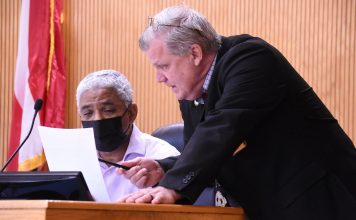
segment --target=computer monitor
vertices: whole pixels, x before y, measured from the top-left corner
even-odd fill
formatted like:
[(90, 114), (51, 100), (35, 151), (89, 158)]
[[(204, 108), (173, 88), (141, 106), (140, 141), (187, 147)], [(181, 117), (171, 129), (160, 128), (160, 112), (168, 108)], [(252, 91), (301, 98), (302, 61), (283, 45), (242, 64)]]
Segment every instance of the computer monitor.
[(35, 199), (58, 200), (92, 201), (93, 199), (81, 172), (77, 171), (71, 172), (8, 172), (0, 173), (0, 199)]

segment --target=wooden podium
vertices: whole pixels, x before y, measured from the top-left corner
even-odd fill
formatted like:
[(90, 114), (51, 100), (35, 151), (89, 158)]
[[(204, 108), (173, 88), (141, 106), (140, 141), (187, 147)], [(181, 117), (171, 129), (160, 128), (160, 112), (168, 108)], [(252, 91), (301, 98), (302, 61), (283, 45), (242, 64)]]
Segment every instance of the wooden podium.
[(99, 220), (110, 219), (133, 220), (202, 220), (245, 220), (247, 219), (242, 209), (240, 208), (205, 207), (201, 206), (177, 205), (163, 205), (141, 204), (129, 204), (109, 203), (87, 202), (68, 201), (46, 200), (0, 200), (0, 220), (26, 219), (31, 220), (69, 220), (92, 219)]

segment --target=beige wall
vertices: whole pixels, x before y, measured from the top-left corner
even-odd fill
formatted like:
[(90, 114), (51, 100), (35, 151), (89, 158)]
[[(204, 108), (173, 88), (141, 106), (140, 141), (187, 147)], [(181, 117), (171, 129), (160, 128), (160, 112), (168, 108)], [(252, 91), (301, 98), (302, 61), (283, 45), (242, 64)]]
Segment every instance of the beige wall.
[[(202, 12), (216, 28), (218, 32), (224, 35), (247, 33), (262, 37), (280, 49), (300, 73), (313, 87), (352, 139), (356, 141), (356, 91), (355, 87), (356, 57), (356, 0), (301, 0), (295, 1), (277, 0), (186, 0), (184, 2)], [(97, 69), (110, 68), (122, 71), (132, 83), (134, 90), (134, 98), (140, 108), (137, 123), (143, 131), (150, 132), (163, 124), (180, 121), (180, 114), (174, 95), (165, 87), (156, 83), (153, 69), (139, 50), (137, 43), (138, 38), (147, 23), (147, 17), (167, 6), (183, 2), (174, 0), (64, 0), (64, 16), (63, 31), (67, 76), (67, 89), (66, 128), (79, 127), (80, 123), (76, 112), (75, 89), (78, 82), (86, 74)], [(12, 103), (13, 83), (17, 51), (18, 25), (20, 0), (0, 0), (0, 107), (0, 140), (1, 154), (0, 163), (4, 160), (8, 143)]]

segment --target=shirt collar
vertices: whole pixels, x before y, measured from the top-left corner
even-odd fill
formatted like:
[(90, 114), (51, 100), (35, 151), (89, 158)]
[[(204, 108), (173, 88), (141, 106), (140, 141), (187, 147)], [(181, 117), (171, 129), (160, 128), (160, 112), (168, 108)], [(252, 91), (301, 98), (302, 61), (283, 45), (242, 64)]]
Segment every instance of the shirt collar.
[(215, 55), (213, 62), (208, 72), (203, 85), (203, 92), (205, 92), (206, 93), (208, 89), (211, 79), (215, 66), (216, 62), (217, 55)]
[[(141, 137), (142, 137), (141, 133), (142, 133), (134, 123), (131, 135), (129, 138), (130, 138), (129, 144), (122, 161), (126, 161), (129, 155), (133, 153), (137, 154), (140, 156), (144, 156), (146, 153), (146, 147), (142, 146)], [(109, 169), (115, 169), (115, 167), (113, 166), (109, 166), (104, 163), (99, 163), (102, 168)]]
[(143, 142), (139, 139), (142, 137), (141, 133), (142, 133), (134, 123), (133, 125), (133, 129), (130, 138), (129, 144), (123, 159), (124, 162), (128, 156), (132, 153), (138, 154), (142, 156), (144, 156), (146, 153), (146, 148), (142, 146), (140, 146), (142, 143)]
[[(215, 66), (217, 57), (217, 55), (215, 55), (213, 62), (210, 68), (209, 69), (203, 85), (202, 92), (203, 93), (207, 93), (208, 89), (211, 79)], [(204, 104), (204, 99), (201, 97), (199, 98), (195, 100), (194, 99), (194, 103), (196, 106), (200, 104)]]

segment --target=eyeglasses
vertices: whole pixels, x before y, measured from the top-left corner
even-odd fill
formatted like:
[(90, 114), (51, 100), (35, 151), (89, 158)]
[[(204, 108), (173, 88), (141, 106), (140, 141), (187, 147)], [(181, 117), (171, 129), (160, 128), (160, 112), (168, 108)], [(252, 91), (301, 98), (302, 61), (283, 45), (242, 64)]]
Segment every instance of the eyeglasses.
[(152, 17), (148, 17), (148, 26), (152, 28), (154, 32), (158, 30), (160, 26), (171, 27), (180, 28), (184, 28), (194, 31), (198, 32), (199, 35), (204, 36), (201, 31), (195, 28), (192, 28), (184, 26), (179, 25), (167, 24), (162, 24), (157, 21)]
[(158, 30), (159, 26), (174, 27), (183, 27), (179, 25), (166, 24), (162, 24), (157, 21), (155, 21), (155, 19), (151, 17), (149, 17), (148, 20), (148, 25), (150, 28), (151, 26), (153, 30), (156, 31)]

